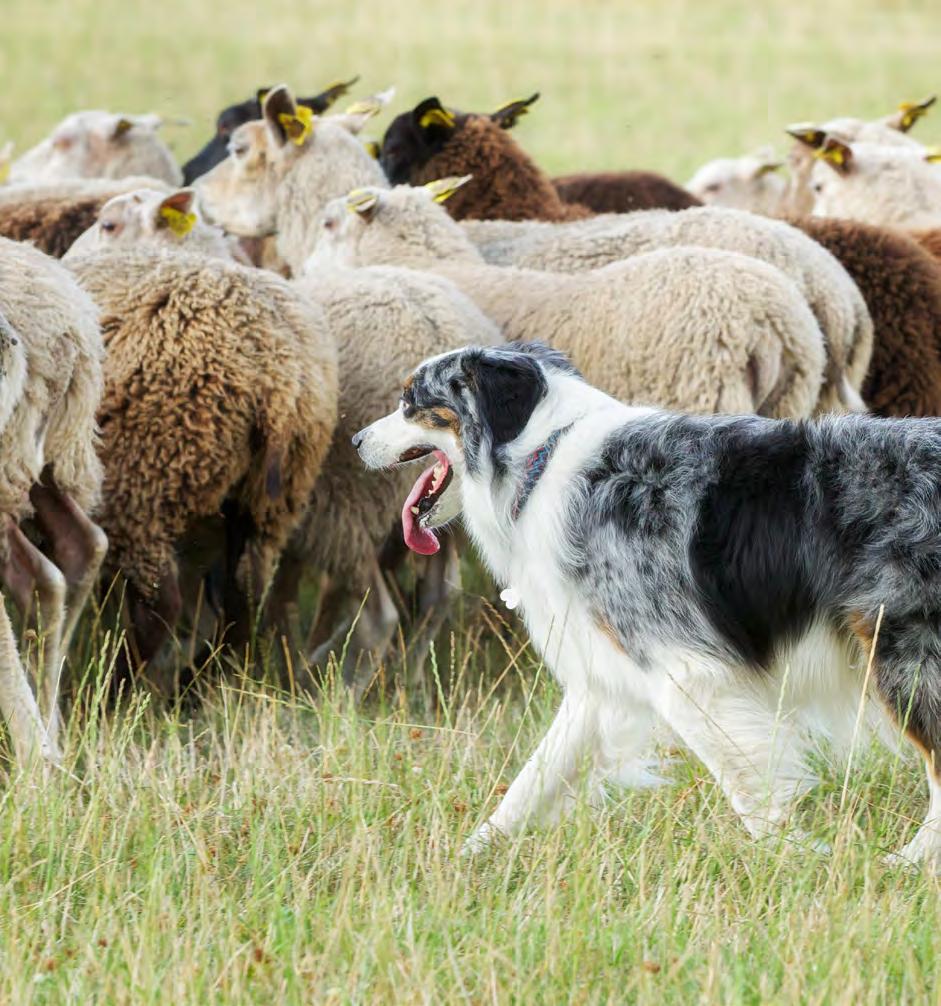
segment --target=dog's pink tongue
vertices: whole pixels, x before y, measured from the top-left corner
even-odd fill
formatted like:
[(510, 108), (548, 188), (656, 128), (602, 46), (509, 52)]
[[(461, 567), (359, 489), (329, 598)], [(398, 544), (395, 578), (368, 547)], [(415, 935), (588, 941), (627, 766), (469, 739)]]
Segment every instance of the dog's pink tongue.
[(425, 470), (417, 480), (404, 504), (402, 512), (402, 524), (404, 540), (408, 548), (421, 555), (431, 555), (439, 552), (440, 545), (434, 532), (419, 525), (417, 515), (413, 513), (412, 508), (417, 506), (420, 499), (424, 496), (431, 484), (434, 475), (435, 465)]

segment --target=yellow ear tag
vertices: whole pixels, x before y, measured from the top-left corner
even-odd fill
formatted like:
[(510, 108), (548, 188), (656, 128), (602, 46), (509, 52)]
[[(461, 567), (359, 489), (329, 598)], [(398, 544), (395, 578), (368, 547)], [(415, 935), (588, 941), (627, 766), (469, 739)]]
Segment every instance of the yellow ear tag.
[(838, 148), (820, 148), (814, 151), (814, 157), (823, 160), (828, 161), (838, 166), (842, 166), (844, 162), (844, 154), (842, 150)]
[(451, 129), (455, 126), (455, 119), (452, 113), (440, 108), (432, 108), (425, 112), (419, 121), (419, 126), (424, 129), (432, 125), (438, 125), (446, 128)]
[(313, 110), (305, 106), (297, 106), (294, 113), (279, 113), (278, 120), (284, 129), (288, 137), (295, 145), (300, 146), (305, 142), (312, 132), (314, 115)]
[(375, 99), (366, 98), (354, 102), (345, 109), (343, 114), (370, 117), (377, 115), (382, 110), (383, 105)]
[(379, 160), (381, 152), (381, 148), (379, 142), (372, 140), (365, 143), (364, 146), (366, 150), (373, 159)]
[(0, 160), (0, 184), (3, 184), (9, 177), (11, 170), (11, 162), (4, 160)]
[(430, 193), (433, 201), (440, 204), (444, 202), (458, 189), (472, 179), (472, 175), (469, 174), (464, 176), (454, 176), (436, 180), (425, 184), (424, 188)]
[(924, 160), (929, 163), (941, 163), (941, 147), (933, 147), (925, 149)]
[(170, 206), (165, 206), (160, 209), (160, 216), (166, 221), (169, 228), (176, 236), (182, 238), (191, 231), (197, 221), (197, 216), (193, 213), (185, 213)]
[(348, 195), (346, 201), (347, 208), (350, 212), (369, 217), (371, 213), (377, 206), (379, 199), (379, 193), (367, 189), (354, 189)]

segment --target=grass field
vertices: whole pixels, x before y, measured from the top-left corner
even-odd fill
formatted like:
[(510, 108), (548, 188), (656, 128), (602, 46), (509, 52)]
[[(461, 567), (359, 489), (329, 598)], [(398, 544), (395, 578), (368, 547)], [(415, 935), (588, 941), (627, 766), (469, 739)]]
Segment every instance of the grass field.
[[(801, 805), (802, 826), (835, 849), (828, 859), (784, 844), (751, 842), (701, 765), (680, 753), (669, 771), (673, 785), (647, 792), (614, 791), (603, 811), (581, 805), (565, 824), (467, 862), (458, 856), (462, 839), (494, 804), (552, 717), (559, 696), (522, 638), (469, 623), (441, 642), (422, 695), (391, 687), (358, 709), (331, 687), (312, 700), (264, 685), (258, 665), (200, 689), (199, 701), (171, 709), (141, 697), (102, 716), (95, 690), (107, 668), (106, 654), (75, 660), (74, 677), (86, 680), (71, 714), (65, 771), (46, 781), (11, 766), (0, 791), (0, 1003), (470, 1002), (570, 1003), (936, 1003), (941, 995), (941, 889), (934, 878), (883, 868), (880, 855), (901, 844), (924, 813), (925, 795), (919, 765), (881, 750), (859, 753), (847, 788), (841, 767), (823, 764), (824, 785)], [(519, 139), (551, 170), (647, 165), (683, 179), (704, 159), (777, 139), (784, 122), (843, 114), (880, 115), (900, 100), (940, 91), (938, 2), (774, 0), (770, 3), (586, 0), (455, 0), (443, 5), (216, 0), (145, 5), (106, 0), (5, 0), (0, 15), (0, 136), (27, 147), (67, 111), (84, 106), (190, 115), (198, 125), (168, 134), (183, 157), (199, 146), (218, 107), (263, 85), (286, 79), (304, 93), (358, 72), (366, 91), (397, 84), (396, 111), (433, 92), (460, 107), (485, 109), (539, 89), (544, 99), (519, 128)], [(941, 127), (930, 120), (919, 128), (938, 139)]]

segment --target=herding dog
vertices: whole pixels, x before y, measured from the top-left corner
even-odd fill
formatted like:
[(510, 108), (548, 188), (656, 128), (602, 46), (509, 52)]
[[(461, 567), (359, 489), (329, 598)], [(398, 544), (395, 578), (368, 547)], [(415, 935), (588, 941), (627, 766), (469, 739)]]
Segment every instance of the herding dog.
[(436, 550), (435, 528), (463, 510), (464, 522), (498, 582), (517, 597), (531, 638), (565, 691), (561, 707), (549, 731), (492, 815), (467, 842), (469, 851), (481, 849), (498, 833), (514, 835), (528, 822), (556, 819), (568, 804), (579, 772), (588, 765), (594, 786), (618, 776), (644, 748), (652, 725), (660, 716), (705, 763), (754, 837), (784, 827), (791, 804), (815, 782), (804, 764), (808, 727), (853, 722), (867, 675), (871, 694), (926, 758), (930, 798), (927, 820), (895, 859), (941, 863), (941, 425), (941, 421), (836, 417), (801, 423), (747, 417), (682, 415), (624, 405), (587, 385), (563, 355), (538, 344), (511, 344), (501, 349), (470, 348), (429, 359), (407, 381), (398, 410), (358, 433), (353, 442), (367, 466), (381, 468), (434, 453), (438, 464), (421, 475), (402, 512), (406, 543), (420, 552)]

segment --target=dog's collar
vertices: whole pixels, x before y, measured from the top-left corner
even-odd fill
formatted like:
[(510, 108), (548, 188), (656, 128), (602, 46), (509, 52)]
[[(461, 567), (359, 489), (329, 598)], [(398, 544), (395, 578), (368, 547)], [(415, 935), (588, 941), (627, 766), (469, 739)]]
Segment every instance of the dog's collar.
[(571, 429), (572, 423), (554, 431), (543, 444), (527, 456), (524, 463), (524, 474), (513, 501), (511, 512), (512, 520), (517, 520), (544, 471), (556, 448), (561, 437)]

